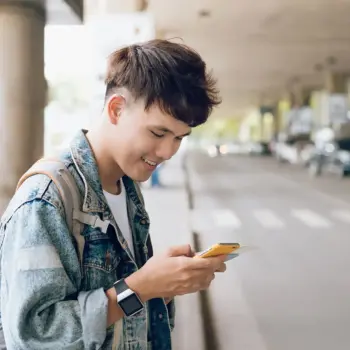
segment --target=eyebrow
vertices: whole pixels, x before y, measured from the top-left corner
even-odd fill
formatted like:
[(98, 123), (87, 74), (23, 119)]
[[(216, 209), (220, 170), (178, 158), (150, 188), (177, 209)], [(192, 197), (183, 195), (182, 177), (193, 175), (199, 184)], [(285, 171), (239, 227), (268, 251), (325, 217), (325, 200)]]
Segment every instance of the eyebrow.
[(168, 133), (175, 135), (176, 137), (182, 137), (189, 136), (191, 133), (191, 131), (188, 132), (182, 135), (180, 135), (176, 136), (175, 134), (174, 132), (170, 130), (165, 127), (159, 126), (154, 126), (154, 128), (158, 129), (158, 130), (163, 132)]

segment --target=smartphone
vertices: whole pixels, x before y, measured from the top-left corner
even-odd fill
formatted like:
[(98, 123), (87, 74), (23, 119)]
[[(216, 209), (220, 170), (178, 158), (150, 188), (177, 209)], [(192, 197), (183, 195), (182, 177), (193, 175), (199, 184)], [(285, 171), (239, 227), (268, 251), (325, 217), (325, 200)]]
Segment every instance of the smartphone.
[(204, 258), (213, 257), (220, 255), (227, 255), (231, 254), (236, 250), (240, 248), (240, 244), (238, 243), (216, 243), (204, 251), (202, 252), (197, 253), (195, 257), (200, 257)]
[(229, 253), (225, 261), (228, 261), (233, 259), (239, 256), (243, 253), (249, 252), (257, 249), (257, 247), (253, 246), (242, 246), (242, 245), (237, 249), (235, 249), (233, 253)]

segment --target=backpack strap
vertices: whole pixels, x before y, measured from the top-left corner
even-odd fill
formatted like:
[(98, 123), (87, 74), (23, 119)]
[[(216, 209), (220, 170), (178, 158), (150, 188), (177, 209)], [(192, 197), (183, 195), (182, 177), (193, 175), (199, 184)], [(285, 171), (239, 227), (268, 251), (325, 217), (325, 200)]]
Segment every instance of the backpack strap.
[[(70, 193), (70, 188), (66, 180), (69, 177), (62, 177), (65, 168), (64, 164), (58, 161), (52, 160), (47, 160), (41, 159), (33, 164), (29, 170), (21, 177), (17, 185), (16, 192), (22, 184), (30, 177), (37, 174), (43, 174), (49, 177), (55, 184), (59, 192), (64, 205), (66, 219), (69, 230), (72, 231), (73, 229), (73, 209), (75, 205), (79, 205), (79, 200), (77, 204), (73, 202), (77, 200), (74, 195)], [(74, 192), (74, 187), (72, 192)]]
[(100, 228), (105, 234), (110, 223), (111, 222), (101, 220), (99, 216), (86, 213), (81, 211), (82, 206), (81, 201), (81, 195), (79, 191), (74, 178), (63, 162), (53, 159), (43, 158), (36, 162), (21, 178), (18, 183), (16, 190), (16, 192), (26, 179), (36, 174), (43, 174), (49, 177), (55, 184), (60, 194), (64, 206), (66, 222), (69, 230), (73, 236), (77, 244), (80, 262), (82, 265), (83, 257), (83, 253), (85, 241), (83, 235), (81, 235), (82, 227), (82, 223), (93, 227)]

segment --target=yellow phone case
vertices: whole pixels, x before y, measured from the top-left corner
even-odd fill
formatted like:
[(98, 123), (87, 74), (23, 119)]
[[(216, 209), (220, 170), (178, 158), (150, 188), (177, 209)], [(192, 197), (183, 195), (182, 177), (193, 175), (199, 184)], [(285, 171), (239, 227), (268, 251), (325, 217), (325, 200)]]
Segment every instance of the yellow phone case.
[(225, 255), (233, 253), (236, 250), (240, 248), (240, 244), (238, 243), (217, 243), (212, 246), (206, 250), (197, 254), (196, 257), (200, 257), (205, 258), (212, 257), (220, 255)]

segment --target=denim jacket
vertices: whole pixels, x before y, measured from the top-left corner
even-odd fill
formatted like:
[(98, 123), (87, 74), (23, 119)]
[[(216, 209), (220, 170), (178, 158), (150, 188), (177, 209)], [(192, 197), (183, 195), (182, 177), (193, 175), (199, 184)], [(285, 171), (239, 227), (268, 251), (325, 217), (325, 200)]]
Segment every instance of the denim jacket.
[(4, 335), (8, 349), (36, 350), (41, 349), (97, 349), (130, 350), (171, 350), (171, 331), (174, 326), (174, 305), (173, 301), (166, 305), (164, 300), (160, 298), (150, 300), (144, 309), (134, 316), (124, 318), (107, 328), (107, 311), (108, 301), (104, 290), (111, 288), (118, 279), (128, 276), (143, 266), (153, 253), (149, 232), (149, 217), (131, 179), (126, 176), (122, 179), (126, 190), (129, 219), (133, 235), (135, 257), (134, 259), (105, 199), (99, 177), (97, 165), (83, 130), (72, 141), (69, 147), (60, 156), (76, 180), (82, 199), (83, 211), (92, 215), (99, 215), (102, 220), (111, 220), (107, 232), (103, 233), (99, 228), (84, 225), (81, 232), (85, 239), (85, 243), (81, 267), (75, 243), (65, 221), (64, 210), (58, 190), (49, 177), (41, 174), (32, 176), (23, 183), (10, 202), (1, 220), (0, 228), (1, 288), (1, 316)]

